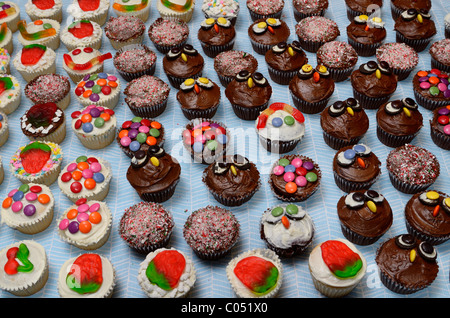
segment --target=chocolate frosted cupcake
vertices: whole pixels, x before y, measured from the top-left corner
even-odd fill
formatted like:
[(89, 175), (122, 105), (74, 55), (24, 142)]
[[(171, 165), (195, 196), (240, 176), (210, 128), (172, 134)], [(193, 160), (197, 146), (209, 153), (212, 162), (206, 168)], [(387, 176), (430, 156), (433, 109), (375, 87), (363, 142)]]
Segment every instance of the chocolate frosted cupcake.
[(272, 88), (268, 81), (261, 73), (257, 72), (252, 74), (245, 70), (243, 70), (237, 74), (234, 80), (229, 83), (225, 90), (225, 94), (230, 103), (235, 114), (238, 117), (245, 120), (255, 120), (262, 111), (267, 108), (270, 99), (272, 95)]
[(282, 11), (284, 7), (284, 0), (246, 0), (247, 7), (249, 11), (251, 19), (254, 21), (258, 20), (258, 19), (275, 18), (279, 19), (281, 17)]
[(352, 98), (349, 98), (344, 101), (337, 101), (323, 110), (320, 116), (320, 122), (323, 133), (323, 139), (327, 145), (336, 150), (348, 146), (356, 144), (364, 137), (369, 127), (369, 119), (365, 111), (356, 99)]
[(268, 182), (273, 193), (279, 199), (286, 202), (299, 202), (304, 201), (314, 194), (317, 190), (321, 181), (321, 171), (318, 165), (311, 159), (305, 156), (299, 155), (285, 155), (273, 164), (269, 177), (269, 181)]
[(353, 20), (356, 16), (363, 15), (369, 15), (373, 13), (373, 11), (378, 12), (380, 11), (383, 5), (383, 0), (345, 0), (345, 3), (347, 11), (347, 16), (349, 20), (350, 21), (354, 21)]
[(341, 148), (335, 155), (333, 161), (333, 170), (335, 183), (341, 190), (348, 193), (354, 191), (365, 189), (369, 189), (377, 180), (381, 174), (381, 163), (378, 158), (366, 144), (357, 144), (355, 145)]
[(148, 35), (151, 41), (157, 50), (164, 54), (166, 54), (171, 48), (183, 46), (187, 41), (189, 34), (189, 29), (188, 24), (184, 21), (180, 19), (176, 18), (157, 18), (150, 26), (148, 30)]
[(297, 22), (307, 17), (314, 16), (323, 16), (328, 8), (329, 4), (328, 0), (292, 0), (293, 9), (294, 13), (294, 17)]
[(185, 117), (190, 120), (196, 118), (212, 118), (215, 114), (220, 104), (221, 93), (218, 85), (209, 79), (204, 77), (200, 77), (196, 79), (190, 78), (186, 80), (180, 85), (180, 89), (177, 94), (177, 100)]
[(340, 82), (346, 80), (351, 74), (358, 60), (358, 55), (355, 50), (351, 45), (346, 42), (336, 41), (331, 41), (322, 45), (318, 50), (316, 56), (317, 64), (326, 66), (331, 76), (335, 82)]
[(432, 185), (436, 180), (440, 173), (440, 165), (435, 155), (423, 148), (408, 144), (406, 144), (392, 150), (388, 155), (386, 161), (386, 165), (392, 185), (398, 190), (404, 193), (411, 194), (417, 193), (426, 189)]
[(384, 196), (373, 190), (358, 190), (345, 195), (340, 198), (337, 204), (337, 211), (343, 235), (350, 241), (355, 244), (362, 245), (371, 245), (377, 241), (388, 231), (392, 224), (393, 220), (393, 214), (390, 205)]
[(319, 65), (314, 69), (310, 64), (305, 64), (293, 78), (289, 83), (289, 91), (295, 105), (301, 112), (309, 114), (315, 114), (320, 112), (325, 108), (335, 89), (335, 83), (327, 69), (324, 65)]
[(449, 124), (450, 116), (450, 106), (443, 106), (445, 107), (440, 107), (434, 110), (433, 117), (430, 121), (430, 133), (432, 141), (438, 146), (443, 149), (450, 150), (450, 122)]
[(431, 58), (431, 68), (440, 70), (446, 72), (450, 72), (450, 39), (443, 39), (433, 43), (430, 48), (429, 51)]
[(258, 62), (256, 58), (250, 54), (242, 51), (236, 50), (230, 50), (218, 54), (214, 59), (214, 68), (220, 80), (221, 84), (225, 87), (231, 82), (240, 71), (245, 70), (250, 73), (254, 73), (258, 67)]
[(430, 11), (432, 6), (432, 1), (430, 0), (390, 0), (391, 4), (391, 12), (393, 20), (396, 20), (404, 11), (412, 8), (418, 10), (418, 11), (423, 10)]
[(207, 206), (192, 212), (188, 217), (183, 228), (183, 235), (186, 242), (192, 249), (199, 258), (209, 260), (216, 260), (227, 255), (236, 243), (240, 235), (240, 223), (231, 211), (215, 206)]
[(401, 16), (395, 20), (394, 30), (396, 31), (396, 41), (407, 44), (413, 48), (418, 52), (424, 51), (430, 42), (431, 42), (432, 38), (437, 32), (435, 24), (428, 11), (424, 10), (409, 9), (402, 12)]
[(302, 49), (298, 41), (294, 41), (290, 44), (283, 42), (278, 43), (265, 53), (265, 60), (267, 64), (269, 74), (272, 80), (277, 83), (283, 85), (289, 84), (290, 80), (295, 76), (302, 66), (308, 62), (308, 59), (305, 53)]
[(397, 80), (400, 81), (406, 79), (410, 74), (413, 69), (418, 65), (419, 59), (418, 53), (411, 47), (403, 43), (385, 43), (379, 47), (376, 51), (376, 56), (378, 63), (384, 62), (388, 63), (393, 73), (397, 76)]
[(377, 48), (382, 45), (383, 40), (386, 38), (386, 30), (384, 27), (384, 23), (381, 18), (375, 17), (371, 19), (366, 15), (361, 15), (355, 17), (353, 21), (347, 27), (347, 32), (348, 40), (349, 44), (354, 47), (359, 56), (370, 56), (375, 55)]
[(450, 93), (449, 74), (441, 71), (438, 69), (431, 69), (433, 70), (425, 71), (421, 70), (416, 73), (412, 81), (415, 98), (418, 104), (429, 110), (433, 110), (439, 107), (445, 106), (450, 103)]
[(172, 197), (175, 191), (176, 186), (179, 182), (181, 171), (181, 167), (177, 160), (164, 151), (164, 149), (156, 145), (149, 147), (147, 152), (143, 150), (139, 150), (135, 152), (131, 160), (131, 164), (127, 171), (126, 176), (129, 183), (136, 191), (141, 199), (148, 202), (156, 202), (160, 203), (166, 201)]
[(253, 48), (256, 53), (263, 55), (275, 45), (281, 42), (286, 42), (290, 35), (290, 30), (287, 24), (283, 20), (272, 18), (268, 18), (266, 19), (259, 19), (249, 26), (248, 31), (248, 35)]
[(164, 56), (162, 64), (163, 65), (163, 69), (168, 78), (171, 85), (179, 90), (181, 84), (188, 78), (196, 78), (201, 77), (205, 63), (203, 58), (193, 46), (189, 44), (185, 44), (182, 48), (177, 47), (173, 48)]
[(380, 106), (376, 114), (377, 126), (377, 136), (380, 141), (387, 146), (392, 147), (397, 147), (411, 142), (419, 132), (423, 125), (423, 115), (418, 111), (418, 106), (412, 98), (405, 98), (404, 99), (391, 101)]
[(370, 61), (360, 65), (359, 69), (354, 71), (351, 76), (351, 82), (354, 96), (361, 104), (365, 109), (377, 109), (384, 103), (388, 101), (397, 88), (397, 76), (393, 74), (387, 62), (381, 62), (378, 64), (374, 61)]
[(260, 175), (255, 164), (251, 162), (246, 158), (240, 155), (237, 154), (233, 155), (227, 155), (206, 167), (203, 173), (202, 181), (215, 199), (220, 203), (226, 206), (240, 206), (251, 199), (261, 186)]
[(201, 22), (200, 27), (198, 31), (197, 37), (200, 42), (204, 52), (207, 56), (213, 58), (223, 51), (227, 51), (232, 49), (235, 43), (236, 33), (234, 25), (228, 19), (221, 17), (217, 19), (209, 18)]
[(137, 44), (142, 43), (146, 27), (143, 21), (137, 17), (133, 16), (120, 16), (116, 17), (111, 17), (106, 24), (104, 30), (106, 36), (109, 40), (114, 49), (118, 50), (124, 46), (132, 44)]
[(402, 234), (387, 240), (379, 247), (375, 258), (379, 271), (381, 282), (390, 290), (399, 294), (411, 294), (419, 291), (431, 285), (438, 275), (439, 269), (437, 262), (437, 250), (429, 243), (420, 241), (410, 234)]
[(301, 45), (306, 51), (315, 53), (324, 43), (336, 40), (340, 33), (337, 23), (332, 20), (325, 17), (319, 16), (312, 16), (301, 20), (295, 27), (295, 31)]
[(37, 77), (28, 83), (25, 87), (24, 91), (25, 95), (32, 103), (37, 104), (47, 103), (51, 102), (56, 103), (59, 108), (63, 110), (69, 106), (71, 98), (70, 91), (71, 85), (68, 77), (56, 74), (45, 74)]
[(157, 56), (150, 48), (144, 45), (140, 44), (133, 45), (128, 45), (123, 47), (117, 51), (113, 59), (113, 64), (120, 74), (125, 80), (130, 81), (136, 78), (140, 77), (144, 75), (154, 75), (156, 67)]
[(270, 208), (265, 211), (261, 219), (260, 232), (261, 239), (265, 242), (268, 248), (272, 250), (278, 255), (285, 258), (292, 257), (303, 254), (311, 244), (315, 233), (315, 229), (313, 221), (309, 214), (300, 206), (291, 203), (278, 205)]

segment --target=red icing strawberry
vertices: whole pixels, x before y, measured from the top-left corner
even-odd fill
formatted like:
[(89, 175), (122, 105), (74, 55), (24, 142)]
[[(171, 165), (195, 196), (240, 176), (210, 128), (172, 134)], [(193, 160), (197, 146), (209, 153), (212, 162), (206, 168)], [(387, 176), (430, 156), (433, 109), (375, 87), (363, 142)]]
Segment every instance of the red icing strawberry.
[(24, 46), (22, 49), (21, 59), (21, 63), (26, 66), (30, 65), (34, 65), (39, 62), (39, 61), (42, 57), (47, 49), (46, 46), (41, 45), (37, 44), (32, 44), (30, 45)]
[(238, 279), (248, 288), (252, 291), (256, 293), (264, 293), (270, 290), (276, 284), (278, 277), (278, 270), (272, 262), (256, 256), (251, 256), (243, 259), (238, 262), (234, 270), (234, 272)]
[(51, 148), (47, 144), (39, 142), (33, 142), (28, 145), (21, 151), (20, 156), (23, 168), (28, 173), (36, 173), (40, 172), (45, 165), (49, 159), (51, 154)]
[(53, 8), (53, 7), (55, 4), (54, 0), (32, 0), (32, 2), (38, 9), (43, 10), (47, 10)]
[(94, 28), (91, 22), (87, 20), (81, 20), (81, 21), (73, 23), (73, 24), (69, 26), (68, 31), (75, 37), (79, 39), (80, 39), (91, 36), (93, 34)]
[(331, 240), (323, 243), (321, 245), (322, 258), (324, 262), (328, 267), (333, 274), (340, 278), (346, 278), (355, 276), (358, 273), (362, 266), (362, 261), (359, 255), (352, 250), (344, 243), (340, 241), (335, 240)]
[(152, 260), (147, 268), (146, 273), (147, 278), (153, 283), (157, 285), (161, 288), (165, 290), (170, 290), (174, 288), (179, 284), (179, 280), (185, 269), (186, 261), (183, 255), (177, 251), (173, 250), (168, 250), (158, 253)]
[(100, 4), (100, 0), (78, 0), (78, 3), (80, 7), (83, 11), (93, 11), (98, 9)]
[(66, 282), (70, 288), (80, 294), (91, 293), (97, 291), (100, 287), (103, 281), (102, 264), (101, 257), (97, 254), (93, 254), (87, 253), (78, 257), (74, 262), (71, 267), (70, 271), (67, 276)]
[(47, 127), (51, 124), (56, 112), (58, 107), (55, 103), (51, 103), (37, 104), (31, 107), (27, 112), (27, 117), (29, 122), (35, 127)]

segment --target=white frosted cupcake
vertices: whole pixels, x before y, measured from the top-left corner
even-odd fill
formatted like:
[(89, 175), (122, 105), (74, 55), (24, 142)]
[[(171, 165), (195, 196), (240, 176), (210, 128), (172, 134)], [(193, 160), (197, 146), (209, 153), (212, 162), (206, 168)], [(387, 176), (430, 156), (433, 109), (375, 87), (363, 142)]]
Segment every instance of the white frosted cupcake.
[(188, 23), (192, 18), (194, 12), (195, 4), (195, 0), (175, 0), (171, 1), (163, 0), (156, 0), (156, 7), (162, 18), (178, 18)]
[(105, 60), (112, 58), (112, 54), (108, 52), (108, 53), (103, 54), (99, 51), (90, 47), (79, 47), (63, 55), (63, 68), (67, 73), (74, 83), (80, 82), (86, 75), (91, 74), (103, 72), (103, 65)]
[(102, 25), (106, 22), (110, 5), (110, 0), (73, 0), (71, 4), (67, 8), (67, 13), (72, 16), (77, 20), (85, 19), (96, 22), (100, 25)]
[(25, 20), (20, 21), (18, 27), (20, 32), (18, 36), (19, 42), (24, 46), (35, 44), (39, 44), (44, 45), (54, 50), (58, 48), (60, 44), (60, 24), (58, 21), (50, 19), (42, 19), (31, 22), (27, 24)]
[(55, 201), (50, 188), (42, 184), (31, 183), (27, 184), (23, 184), (18, 188), (13, 189), (9, 191), (7, 196), (3, 201), (1, 209), (1, 222), (7, 225), (11, 228), (15, 229), (25, 234), (35, 234), (44, 231), (51, 223), (53, 219)]
[(3, 4), (1, 8), (0, 12), (3, 12), (4, 16), (0, 19), (0, 25), (4, 22), (6, 22), (8, 27), (13, 33), (17, 31), (18, 27), (18, 23), (20, 19), (20, 10), (19, 5), (12, 1), (2, 1)]
[[(193, 262), (181, 251), (173, 249), (160, 248), (148, 254), (145, 259), (140, 265), (137, 278), (140, 286), (147, 296), (151, 298), (180, 298), (187, 297), (188, 292), (191, 290), (196, 280), (196, 273)], [(172, 277), (179, 277), (178, 280), (171, 279), (170, 281), (164, 274), (168, 274)], [(165, 270), (162, 275), (160, 268)]]
[(5, 74), (0, 74), (0, 82), (4, 82), (3, 86), (6, 90), (0, 94), (0, 111), (7, 115), (11, 114), (13, 112), (17, 109), (20, 104), (21, 100), (21, 86), (18, 80), (13, 76)]
[(63, 157), (63, 153), (61, 147), (56, 143), (44, 141), (33, 141), (28, 144), (19, 148), (12, 156), (9, 163), (12, 174), (23, 183), (37, 183), (49, 186), (56, 180), (61, 169), (61, 165)]
[(83, 155), (66, 165), (62, 170), (58, 178), (58, 185), (62, 192), (74, 203), (81, 199), (101, 201), (106, 197), (109, 191), (110, 184), (112, 177), (112, 171), (109, 163), (103, 159), (92, 157), (88, 157)]
[(86, 106), (94, 104), (100, 106), (108, 107), (110, 109), (114, 109), (118, 103), (120, 94), (121, 86), (120, 79), (114, 75), (107, 73), (101, 72), (99, 73), (95, 73), (87, 74), (79, 81), (75, 90), (75, 94), (81, 105)]
[(86, 148), (93, 149), (101, 149), (107, 146), (113, 142), (116, 134), (117, 120), (114, 111), (106, 107), (93, 105), (89, 105), (80, 111), (73, 112), (71, 116), (72, 118), (71, 127), (80, 141)]
[(68, 50), (71, 51), (77, 48), (86, 47), (90, 47), (99, 50), (102, 43), (102, 39), (103, 31), (100, 25), (94, 21), (84, 20), (78, 20), (72, 22), (65, 27), (61, 28), (60, 37), (61, 40)]
[(348, 294), (355, 288), (365, 275), (367, 268), (367, 264), (364, 257), (350, 241), (343, 239), (338, 239), (334, 240), (329, 240), (321, 243), (314, 248), (310, 254), (309, 259), (309, 268), (314, 285), (317, 290), (326, 297), (335, 298), (342, 297)]
[(25, 240), (11, 244), (0, 251), (0, 263), (6, 265), (0, 269), (0, 288), (16, 296), (29, 296), (34, 294), (41, 290), (45, 285), (48, 279), (49, 271), (49, 267), (46, 252), (42, 245), (32, 240)]
[(38, 76), (46, 74), (51, 74), (56, 73), (56, 54), (54, 50), (50, 48), (40, 44), (32, 44), (23, 47), (21, 51), (16, 54), (13, 60), (13, 64), (15, 68), (22, 76), (27, 83), (31, 81)]
[(6, 114), (0, 111), (0, 146), (4, 145), (8, 139), (9, 135), (9, 131), (8, 118)]
[(7, 26), (6, 22), (4, 22), (0, 27), (0, 48), (2, 48), (6, 49), (9, 53), (10, 54), (12, 54), (14, 46), (13, 47), (12, 33), (10, 29)]
[(83, 198), (76, 202), (76, 204), (66, 209), (58, 221), (58, 234), (63, 241), (84, 250), (94, 250), (99, 248), (104, 245), (110, 236), (112, 220), (112, 215), (106, 203), (99, 201), (87, 201)]
[(146, 22), (150, 14), (151, 0), (114, 0), (112, 7), (113, 11), (115, 12), (117, 16), (135, 16), (139, 18), (144, 22)]
[(55, 103), (61, 110), (65, 110), (69, 106), (71, 99), (70, 89), (71, 85), (68, 77), (61, 75), (52, 73), (50, 74), (44, 74), (36, 77), (25, 85), (24, 92), (25, 96), (34, 104)]
[[(101, 255), (93, 253), (86, 253), (73, 258), (71, 258), (64, 263), (59, 271), (58, 282), (58, 292), (62, 298), (111, 298), (116, 283), (115, 270), (111, 262), (105, 257)], [(92, 276), (87, 279), (84, 279), (81, 274), (88, 271)]]
[(7, 49), (1, 48), (0, 46), (0, 74), (10, 74), (10, 63), (11, 57)]
[(62, 0), (44, 1), (40, 1), (28, 0), (25, 6), (25, 11), (32, 21), (35, 21), (41, 19), (52, 19), (58, 21), (60, 24), (62, 20)]

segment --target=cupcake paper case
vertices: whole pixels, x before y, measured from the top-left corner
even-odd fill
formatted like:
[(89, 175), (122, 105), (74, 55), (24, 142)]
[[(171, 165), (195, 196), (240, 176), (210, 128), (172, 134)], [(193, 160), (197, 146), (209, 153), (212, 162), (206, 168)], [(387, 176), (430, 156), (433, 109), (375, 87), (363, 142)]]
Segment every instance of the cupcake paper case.
[(433, 118), (429, 120), (430, 126), (430, 133), (432, 141), (438, 146), (443, 149), (450, 150), (450, 126), (449, 122), (450, 116), (450, 106), (445, 106), (436, 109), (433, 113)]
[(445, 106), (450, 103), (450, 93), (449, 74), (445, 72), (442, 72), (438, 69), (433, 69), (428, 71), (422, 70), (418, 71), (414, 76), (412, 82), (415, 99), (419, 105), (429, 110), (433, 110), (439, 107)]
[(113, 59), (114, 66), (123, 78), (128, 81), (135, 79), (144, 75), (154, 75), (156, 67), (157, 55), (148, 47), (144, 45), (140, 44), (134, 45), (128, 45), (123, 47), (117, 51)]
[(194, 13), (195, 5), (195, 0), (186, 0), (182, 6), (183, 1), (178, 1), (173, 2), (169, 0), (156, 0), (156, 7), (161, 17), (166, 18), (177, 18), (182, 20), (186, 22), (190, 22)]
[(12, 33), (5, 22), (3, 22), (0, 26), (0, 47), (5, 49), (6, 50), (11, 54), (13, 53), (14, 46), (12, 37)]
[(22, 47), (21, 51), (17, 53), (13, 60), (13, 64), (16, 69), (22, 76), (27, 83), (31, 81), (38, 76), (46, 74), (51, 74), (56, 73), (56, 55), (55, 51), (50, 48), (40, 44), (33, 44)]
[(322, 16), (312, 16), (301, 20), (296, 24), (295, 28), (295, 32), (302, 47), (306, 51), (315, 53), (321, 46), (327, 42), (335, 40), (340, 34), (338, 26), (334, 21)]
[(28, 0), (25, 6), (25, 11), (32, 21), (35, 21), (41, 19), (52, 19), (58, 21), (60, 24), (62, 21), (62, 9), (63, 5), (62, 0), (42, 1)]
[(146, 22), (149, 16), (150, 12), (151, 4), (151, 0), (132, 0), (131, 2), (128, 0), (114, 0), (112, 7), (113, 11), (115, 12), (117, 16), (134, 16), (140, 18), (144, 22)]
[(433, 37), (437, 32), (434, 21), (431, 19), (431, 15), (426, 11), (419, 11), (415, 9), (410, 9), (403, 11), (400, 17), (395, 20), (394, 30), (396, 31), (396, 42), (404, 43), (412, 47), (418, 52), (424, 51), (431, 41)]
[(102, 106), (110, 109), (114, 109), (118, 103), (121, 89), (121, 82), (119, 78), (111, 74), (103, 72), (98, 73), (86, 74), (77, 84), (75, 90), (75, 94), (80, 104), (85, 107), (92, 105)]
[(419, 56), (415, 50), (411, 47), (404, 43), (385, 43), (379, 47), (376, 51), (376, 58), (378, 63), (385, 62), (389, 65), (392, 71), (397, 77), (398, 81), (401, 81), (407, 78), (415, 67), (418, 65), (419, 60)]
[(150, 26), (148, 30), (148, 35), (151, 41), (157, 50), (164, 54), (168, 53), (171, 48), (184, 46), (186, 43), (190, 32), (188, 24), (184, 21), (180, 19), (176, 18), (157, 18)]
[(39, 44), (44, 45), (54, 50), (58, 48), (60, 44), (60, 24), (58, 21), (50, 19), (42, 19), (31, 22), (27, 24), (25, 20), (21, 20), (18, 24), (19, 33), (18, 38), (19, 42), (24, 46), (35, 44)]
[(118, 50), (124, 46), (132, 44), (137, 44), (142, 43), (146, 28), (144, 22), (140, 19), (134, 16), (119, 16), (115, 18), (111, 16), (106, 24), (104, 30), (106, 36), (109, 40), (114, 49)]
[(68, 14), (72, 16), (77, 20), (86, 19), (97, 23), (102, 26), (106, 23), (107, 18), (110, 5), (110, 0), (94, 0), (96, 1), (88, 0), (73, 0), (71, 4), (66, 9)]
[(445, 72), (450, 72), (450, 39), (442, 39), (435, 42), (430, 46), (429, 52), (431, 56), (431, 69), (438, 69)]
[(352, 46), (346, 42), (340, 41), (331, 41), (323, 44), (318, 50), (316, 56), (317, 61), (317, 65), (323, 65), (327, 67), (328, 71), (335, 82), (341, 82), (347, 79), (351, 74), (358, 60), (358, 54)]
[(8, 118), (6, 114), (2, 112), (0, 112), (0, 146), (3, 146), (6, 142), (8, 139), (9, 135), (9, 131)]
[(214, 68), (217, 74), (222, 85), (225, 87), (232, 81), (239, 72), (245, 70), (250, 73), (254, 73), (258, 67), (258, 62), (256, 58), (250, 54), (243, 51), (235, 50), (230, 50), (218, 54), (214, 59)]
[(19, 81), (13, 76), (4, 74), (0, 74), (0, 82), (4, 83), (3, 87), (6, 89), (0, 94), (0, 111), (7, 115), (12, 113), (19, 107), (21, 100), (21, 86)]
[(18, 5), (14, 2), (10, 1), (3, 1), (3, 5), (0, 12), (2, 12), (2, 18), (0, 18), (0, 24), (4, 23), (5, 22), (12, 33), (16, 32), (18, 29), (18, 23), (20, 20), (20, 9)]
[(24, 89), (24, 94), (33, 104), (54, 103), (62, 110), (64, 110), (69, 106), (71, 99), (70, 91), (71, 85), (68, 77), (57, 74), (45, 74), (36, 77), (27, 84)]
[(273, 18), (280, 19), (285, 4), (283, 0), (271, 0), (273, 1), (265, 0), (247, 0), (246, 3), (250, 16), (253, 21), (260, 19)]

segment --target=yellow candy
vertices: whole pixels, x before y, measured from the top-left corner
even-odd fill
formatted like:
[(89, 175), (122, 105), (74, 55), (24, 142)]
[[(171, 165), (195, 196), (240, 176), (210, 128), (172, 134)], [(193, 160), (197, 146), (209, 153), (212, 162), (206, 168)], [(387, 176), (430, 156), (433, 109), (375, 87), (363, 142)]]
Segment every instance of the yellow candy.
[(318, 67), (318, 71), (321, 73), (326, 73), (327, 71), (327, 70), (326, 66), (322, 65), (319, 65)]
[(431, 200), (437, 200), (439, 197), (439, 193), (438, 193), (435, 191), (429, 191), (426, 193), (426, 197)]
[(368, 202), (367, 200), (367, 205), (370, 210), (374, 213), (377, 211), (377, 208), (374, 202), (369, 200)]
[(450, 207), (450, 198), (446, 198), (444, 201), (445, 205), (448, 207)]
[(420, 13), (419, 15), (418, 13), (417, 17), (417, 21), (418, 19), (419, 23), (423, 23), (423, 18)]
[(371, 20), (376, 23), (381, 23), (382, 21), (383, 20), (379, 17), (375, 17)]
[(254, 83), (252, 78), (250, 78), (252, 77), (248, 78), (248, 87), (251, 88), (254, 86)]
[(267, 27), (267, 26), (266, 22), (260, 22), (257, 24), (258, 28), (263, 29)]
[(359, 18), (364, 21), (366, 21), (370, 18), (366, 15), (360, 15)]
[(268, 20), (267, 18), (267, 23), (270, 25), (275, 25), (276, 24), (276, 20), (273, 18), (269, 18)]
[(152, 164), (157, 167), (158, 167), (160, 163), (159, 162), (158, 158), (154, 157), (150, 157), (152, 158), (150, 159)]
[(237, 175), (237, 173), (236, 169), (234, 165), (232, 165), (231, 164), (230, 169), (235, 176)]
[(408, 116), (406, 117), (411, 117), (411, 113), (409, 109), (405, 107), (403, 107), (403, 109), (404, 113)]
[(411, 249), (410, 256), (410, 261), (413, 262), (414, 262), (414, 261), (416, 257), (416, 251), (414, 248), (412, 251)]
[(183, 53), (181, 53), (181, 57), (183, 60), (183, 61), (187, 62), (187, 56)]
[(190, 78), (188, 80), (187, 78), (184, 82), (185, 85), (188, 86), (194, 85), (195, 81), (194, 79)]
[(221, 17), (220, 16), (217, 20), (218, 23), (223, 25), (227, 24), (227, 20), (225, 18)]
[(293, 47), (288, 47), (288, 54), (289, 52), (290, 56), (294, 56), (295, 52), (292, 48)]
[(352, 108), (351, 107), (347, 107), (347, 112), (352, 116), (354, 116), (354, 112)]
[(307, 64), (306, 64), (302, 66), (302, 70), (305, 72), (311, 72), (313, 68), (312, 67), (311, 65)]
[(375, 73), (376, 77), (379, 79), (381, 79), (381, 72), (378, 68)]
[(209, 18), (205, 20), (205, 22), (207, 25), (211, 25), (215, 23), (215, 20), (211, 18)]
[(201, 83), (204, 84), (208, 84), (209, 82), (209, 80), (207, 78), (201, 77), (197, 80)]

